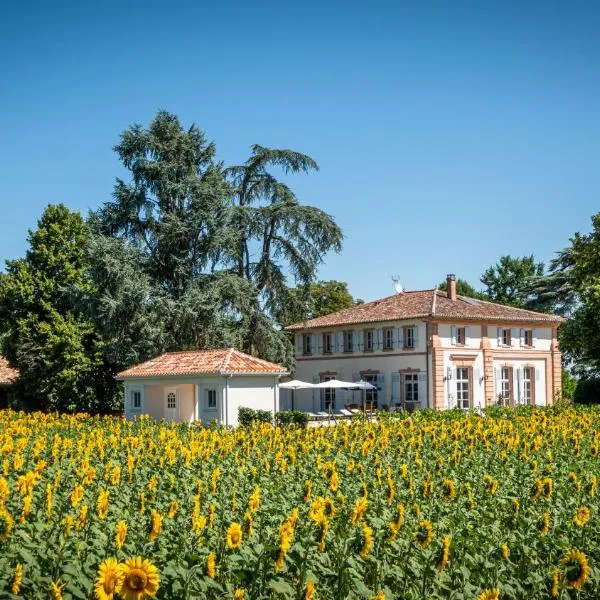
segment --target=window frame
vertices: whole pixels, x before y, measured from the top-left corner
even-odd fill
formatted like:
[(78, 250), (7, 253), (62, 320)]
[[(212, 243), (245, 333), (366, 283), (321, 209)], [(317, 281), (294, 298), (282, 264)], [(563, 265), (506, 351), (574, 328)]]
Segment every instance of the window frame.
[(330, 331), (326, 331), (328, 332), (323, 332), (323, 354), (333, 354), (333, 346), (334, 348), (333, 340), (334, 332)]
[[(409, 373), (402, 373), (403, 387), (403, 399), (405, 403), (416, 403), (420, 402), (419, 393), (419, 372), (413, 372)], [(410, 390), (410, 399), (409, 396), (409, 388)]]
[(457, 326), (456, 329), (456, 345), (459, 346), (465, 346), (466, 344), (466, 327), (464, 326)]
[[(139, 389), (131, 389), (130, 392), (130, 404), (131, 410), (138, 411), (142, 411), (142, 391)], [(136, 405), (136, 398), (139, 399), (139, 405)]]
[(501, 346), (504, 347), (512, 347), (512, 332), (511, 328), (501, 328), (502, 333), (501, 338)]
[[(503, 401), (503, 405), (511, 407), (514, 406), (514, 373), (512, 365), (504, 365), (500, 367), (500, 391)], [(505, 396), (505, 382), (507, 386), (508, 392)], [(507, 374), (505, 378), (505, 370)]]
[[(390, 351), (394, 349), (394, 339), (393, 341), (394, 327), (387, 327), (383, 329), (383, 351)], [(389, 340), (388, 339), (389, 335)]]
[[(363, 352), (374, 352), (374, 328), (363, 329)], [(371, 341), (370, 348), (367, 342), (369, 336)]]
[[(532, 348), (534, 344), (533, 343), (533, 329), (529, 328), (531, 329), (524, 329), (524, 336), (523, 338), (524, 342), (524, 347), (528, 348)], [(528, 343), (528, 339), (529, 337), (529, 341)]]
[[(535, 367), (530, 365), (524, 365), (522, 370), (523, 376), (523, 400), (524, 404), (529, 405), (535, 405)], [(526, 384), (529, 384), (529, 397), (527, 400), (526, 393)], [(526, 371), (529, 372), (529, 378), (526, 378), (525, 375)]]
[(312, 355), (312, 335), (310, 334), (303, 334), (303, 341), (302, 343), (303, 355)]
[[(347, 330), (343, 332), (344, 346), (344, 353), (350, 353), (354, 352), (354, 330)], [(351, 339), (351, 344), (350, 342)]]
[[(336, 409), (336, 388), (322, 388), (320, 396), (320, 405), (321, 411), (334, 412)], [(337, 374), (333, 374), (331, 375), (320, 375), (319, 377), (321, 382), (329, 381), (337, 379)]]
[[(413, 325), (403, 326), (403, 350), (414, 350), (416, 346), (415, 343), (415, 326)], [(409, 337), (411, 342), (409, 345)]]
[[(206, 401), (205, 410), (213, 411), (212, 410), (217, 411), (217, 390), (213, 388), (209, 389), (205, 389), (205, 397)], [(211, 406), (211, 396), (214, 396), (214, 406)]]
[(378, 378), (379, 372), (361, 372), (360, 374), (362, 380), (369, 383), (374, 386), (374, 389), (364, 390), (365, 403), (370, 403), (372, 408), (375, 406), (379, 406), (378, 403), (378, 395), (379, 389), (377, 380)]
[[(456, 407), (464, 410), (470, 410), (473, 405), (473, 366), (458, 365), (454, 367), (456, 398)], [(466, 372), (466, 378), (464, 377), (459, 378), (459, 370)], [(466, 392), (466, 398), (460, 397)], [(461, 385), (461, 389), (459, 393), (459, 382)], [(466, 400), (467, 406), (463, 406)]]

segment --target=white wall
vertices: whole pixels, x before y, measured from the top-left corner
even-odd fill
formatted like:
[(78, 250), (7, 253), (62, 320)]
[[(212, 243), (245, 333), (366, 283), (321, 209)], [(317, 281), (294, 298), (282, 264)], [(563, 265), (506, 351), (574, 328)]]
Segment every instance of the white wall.
[(232, 426), (237, 426), (238, 422), (238, 411), (239, 407), (244, 407), (251, 408), (255, 410), (269, 410), (271, 413), (279, 411), (278, 387), (274, 383), (279, 380), (271, 376), (235, 376), (228, 379), (227, 386), (225, 390), (225, 403), (227, 407), (227, 425)]
[(458, 347), (452, 345), (452, 327), (465, 327), (466, 337), (464, 346), (460, 346), (460, 348), (468, 348), (479, 349), (481, 342), (481, 326), (470, 324), (454, 324), (440, 323), (438, 326), (438, 334), (440, 341), (442, 347)]
[[(532, 349), (539, 351), (551, 351), (552, 332), (552, 328), (531, 327), (533, 331), (534, 344)], [(511, 328), (511, 348), (526, 350), (530, 348), (524, 349), (520, 347), (520, 332), (523, 327), (512, 327), (507, 324), (505, 328)], [(490, 343), (490, 347), (495, 349), (499, 348), (506, 348), (498, 345), (498, 325), (488, 325), (488, 335)]]

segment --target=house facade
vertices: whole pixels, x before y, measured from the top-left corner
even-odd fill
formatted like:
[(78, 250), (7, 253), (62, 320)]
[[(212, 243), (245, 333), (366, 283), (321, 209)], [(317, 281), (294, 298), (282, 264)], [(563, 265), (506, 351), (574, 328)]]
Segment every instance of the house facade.
[(276, 413), (279, 409), (279, 379), (288, 373), (283, 366), (259, 359), (233, 349), (222, 349), (190, 351), (167, 353), (123, 371), (116, 378), (124, 382), (124, 410), (126, 418), (133, 418), (146, 414), (158, 421), (163, 420), (191, 423), (197, 421), (207, 424), (216, 421), (219, 425), (234, 426), (238, 425), (238, 408), (242, 406), (259, 410), (268, 410)]
[[(295, 407), (306, 411), (337, 410), (345, 405), (362, 402), (376, 403), (379, 408), (390, 407), (447, 409), (452, 408), (481, 408), (499, 403), (510, 406), (521, 404), (550, 405), (561, 392), (561, 357), (556, 332), (564, 319), (557, 316), (497, 304), (457, 295), (455, 275), (447, 277), (447, 293), (435, 289), (402, 292), (386, 298), (289, 326), (295, 334), (297, 368), (295, 376), (301, 380), (316, 383), (330, 379), (349, 381), (367, 380), (378, 389), (364, 393), (367, 398), (360, 398), (361, 392), (346, 390), (314, 390), (295, 396)], [(289, 408), (289, 395), (282, 392), (282, 409)]]

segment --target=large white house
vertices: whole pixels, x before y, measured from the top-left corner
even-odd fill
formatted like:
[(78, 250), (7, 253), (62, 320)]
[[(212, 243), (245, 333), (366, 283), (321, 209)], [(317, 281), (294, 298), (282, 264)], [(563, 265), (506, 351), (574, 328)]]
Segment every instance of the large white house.
[(229, 348), (167, 353), (118, 373), (117, 379), (124, 382), (125, 402), (125, 417), (130, 418), (146, 414), (157, 420), (177, 421), (190, 423), (199, 420), (205, 423), (215, 422), (227, 426), (236, 426), (238, 422), (238, 410), (240, 406), (271, 411), (275, 414), (279, 409), (279, 378), (288, 373), (284, 367)]
[[(350, 381), (367, 380), (378, 388), (367, 393), (366, 401), (376, 403), (379, 407), (432, 408), (438, 409), (486, 407), (501, 402), (511, 406), (517, 404), (551, 405), (561, 390), (561, 359), (556, 332), (564, 319), (557, 316), (506, 306), (457, 295), (455, 275), (447, 277), (447, 293), (435, 289), (405, 292), (290, 326), (287, 330), (295, 332), (297, 379), (315, 383), (331, 379)], [(337, 410), (345, 405), (360, 402), (360, 392), (336, 389), (298, 391), (295, 395), (295, 408), (308, 411)], [(281, 409), (291, 408), (291, 393), (281, 391)]]

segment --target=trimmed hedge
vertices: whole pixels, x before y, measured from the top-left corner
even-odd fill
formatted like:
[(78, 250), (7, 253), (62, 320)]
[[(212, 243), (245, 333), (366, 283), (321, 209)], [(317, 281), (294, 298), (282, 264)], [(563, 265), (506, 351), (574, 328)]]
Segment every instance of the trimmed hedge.
[(257, 421), (261, 422), (272, 423), (273, 418), (271, 411), (265, 410), (255, 410), (250, 408), (244, 407), (238, 407), (238, 421), (241, 426), (249, 426), (252, 422)]
[(300, 411), (291, 410), (289, 411), (284, 411), (277, 413), (276, 417), (276, 421), (278, 425), (283, 426), (296, 425), (300, 427), (306, 427), (309, 419), (308, 414), (304, 412)]
[(580, 379), (577, 383), (573, 398), (574, 403), (586, 405), (593, 404), (600, 404), (600, 378), (589, 378), (587, 379)]

